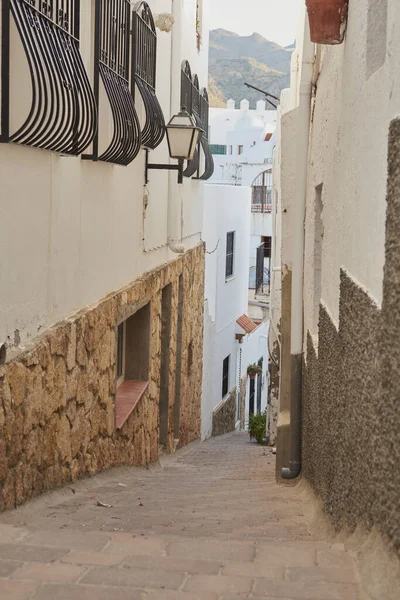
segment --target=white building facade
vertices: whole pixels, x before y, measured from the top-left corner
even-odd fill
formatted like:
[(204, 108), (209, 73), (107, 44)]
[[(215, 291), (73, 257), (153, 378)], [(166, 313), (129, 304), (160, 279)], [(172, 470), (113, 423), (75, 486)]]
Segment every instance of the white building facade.
[[(204, 361), (202, 413), (202, 439), (247, 427), (249, 412), (263, 412), (267, 406), (267, 390), (268, 364), (267, 341), (268, 324), (264, 322), (257, 324), (247, 317), (247, 304), (248, 260), (251, 218), (250, 208), (251, 198), (251, 188), (208, 184), (205, 188), (203, 237), (206, 247), (205, 305)], [(247, 369), (250, 364), (260, 364), (263, 373), (252, 382), (247, 376)]]
[[(204, 181), (196, 178), (213, 169), (205, 135), (193, 162), (185, 166), (183, 184), (178, 184), (177, 170), (149, 170), (146, 182), (146, 164), (171, 166), (163, 125), (185, 105), (196, 121), (207, 131), (207, 118), (208, 12), (208, 2), (156, 0), (134, 6), (125, 0), (112, 3), (88, 1), (67, 3), (56, 15), (55, 3), (29, 2), (23, 11), (18, 0), (3, 4), (2, 37), (2, 114), (0, 156), (0, 243), (2, 258), (0, 285), (0, 457), (6, 461), (0, 477), (0, 510), (17, 504), (56, 485), (120, 464), (145, 464), (157, 459), (161, 449), (168, 451), (200, 437), (204, 279), (204, 251), (201, 239)], [(194, 104), (187, 103), (188, 88)]]
[[(251, 295), (269, 295), (272, 222), (272, 163), (275, 144), (276, 110), (266, 110), (266, 101), (259, 101), (255, 110), (250, 110), (248, 100), (242, 100), (239, 110), (235, 108), (235, 102), (230, 100), (225, 109), (210, 109), (210, 136), (211, 150), (214, 155), (215, 170), (210, 182), (238, 186), (250, 186), (252, 193), (251, 212), (252, 216), (251, 223), (249, 262), (249, 288), (255, 291)], [(252, 308), (256, 316), (263, 313), (256, 308)], [(263, 260), (261, 246), (265, 248)]]

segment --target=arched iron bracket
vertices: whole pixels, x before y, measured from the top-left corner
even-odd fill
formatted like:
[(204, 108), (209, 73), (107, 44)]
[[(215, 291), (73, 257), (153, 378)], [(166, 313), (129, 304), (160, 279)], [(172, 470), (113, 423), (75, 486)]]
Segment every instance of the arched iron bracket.
[(93, 153), (83, 157), (89, 159), (103, 161), (126, 166), (132, 162), (138, 154), (140, 149), (141, 138), (139, 121), (130, 87), (129, 74), (130, 54), (131, 0), (96, 0), (95, 8), (95, 41), (94, 64), (94, 89), (97, 106), (99, 107), (100, 81), (102, 81), (111, 109), (114, 129), (111, 141), (107, 149), (99, 156), (99, 133), (97, 132), (93, 142)]
[(151, 10), (147, 2), (141, 1), (136, 4), (133, 12), (132, 45), (132, 94), (135, 98), (135, 85), (137, 86), (144, 104), (146, 115), (146, 119), (141, 136), (141, 144), (148, 149), (154, 149), (163, 141), (165, 134), (165, 121), (161, 107), (156, 95), (156, 72), (157, 50), (157, 39), (156, 28)]
[[(93, 139), (97, 125), (97, 120), (95, 100), (79, 49), (80, 0), (72, 0), (61, 5), (48, 0), (2, 0), (2, 124), (1, 141), (18, 143), (57, 152), (74, 155), (80, 155)], [(10, 46), (11, 13), (28, 62), (32, 91), (32, 101), (28, 115), (17, 131), (10, 132), (10, 74), (13, 68), (13, 58)]]

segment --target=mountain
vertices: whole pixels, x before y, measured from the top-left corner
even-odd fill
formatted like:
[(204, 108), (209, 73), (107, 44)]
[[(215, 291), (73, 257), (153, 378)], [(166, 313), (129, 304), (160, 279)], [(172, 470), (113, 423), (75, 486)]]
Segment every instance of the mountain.
[(211, 106), (221, 107), (226, 105), (227, 100), (231, 98), (236, 101), (237, 107), (242, 99), (247, 98), (250, 102), (250, 106), (254, 108), (257, 101), (266, 97), (262, 94), (244, 87), (245, 82), (267, 91), (274, 95), (279, 97), (281, 90), (288, 86), (292, 48), (287, 49), (267, 40), (256, 32), (250, 36), (243, 36), (221, 29), (210, 31), (209, 72), (210, 76), (209, 91)]

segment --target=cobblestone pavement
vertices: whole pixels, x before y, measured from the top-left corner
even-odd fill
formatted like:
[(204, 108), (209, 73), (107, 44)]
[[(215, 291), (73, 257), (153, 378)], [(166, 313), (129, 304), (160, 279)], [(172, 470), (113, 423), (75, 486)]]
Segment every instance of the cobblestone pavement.
[(228, 600), (248, 598), (265, 599), (360, 600), (352, 558), (340, 544), (332, 545), (311, 535), (298, 490), (277, 485), (274, 481), (274, 457), (271, 450), (250, 443), (246, 434), (233, 434), (197, 444), (162, 460), (159, 465), (146, 469), (117, 469), (40, 498), (15, 511), (0, 515), (0, 600)]

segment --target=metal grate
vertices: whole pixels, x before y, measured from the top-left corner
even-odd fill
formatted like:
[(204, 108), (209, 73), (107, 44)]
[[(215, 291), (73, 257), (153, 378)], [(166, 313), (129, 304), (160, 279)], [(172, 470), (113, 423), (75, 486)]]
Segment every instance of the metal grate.
[(135, 7), (133, 15), (133, 38), (132, 61), (132, 93), (135, 98), (135, 85), (137, 85), (145, 106), (146, 116), (146, 121), (142, 131), (142, 145), (150, 149), (155, 149), (163, 140), (165, 133), (165, 122), (163, 113), (155, 92), (156, 84), (157, 35), (153, 16), (149, 5), (141, 0)]
[(113, 119), (113, 135), (110, 143), (105, 151), (99, 156), (99, 134), (97, 131), (93, 145), (93, 154), (87, 158), (123, 165), (127, 165), (132, 162), (139, 152), (141, 139), (139, 122), (130, 88), (129, 74), (130, 52), (131, 4), (129, 0), (96, 0), (95, 23), (94, 84), (96, 102), (99, 107), (100, 81), (102, 82), (110, 105)]
[[(193, 161), (189, 161), (184, 172), (185, 177), (192, 177), (196, 175), (195, 179), (208, 180), (214, 172), (214, 160), (210, 148), (208, 140), (209, 120), (209, 102), (207, 90), (204, 88), (200, 93), (199, 82), (197, 75), (192, 76), (190, 65), (188, 61), (182, 62), (181, 79), (181, 103), (195, 119), (196, 123), (204, 132), (200, 139)], [(204, 159), (204, 167), (201, 173), (201, 150), (203, 151)]]
[[(80, 7), (80, 0), (2, 0), (2, 124), (1, 141), (18, 143), (67, 154), (78, 155), (91, 143), (96, 129), (96, 110), (94, 97), (79, 49)], [(13, 68), (13, 57), (10, 45), (10, 30), (11, 24), (10, 13), (12, 15), (29, 65), (32, 102), (29, 112), (18, 131), (10, 132), (10, 78)]]
[(232, 277), (234, 273), (234, 264), (235, 242), (235, 232), (227, 232), (226, 251), (226, 272), (225, 274), (226, 278)]
[(257, 176), (252, 185), (252, 212), (259, 213), (270, 214), (272, 211), (272, 175), (271, 171), (265, 171)]
[(229, 373), (230, 359), (230, 355), (224, 359), (223, 363), (222, 384), (222, 398), (223, 398), (228, 394), (229, 388)]
[(264, 243), (257, 248), (256, 255), (256, 295), (263, 294), (264, 290)]

